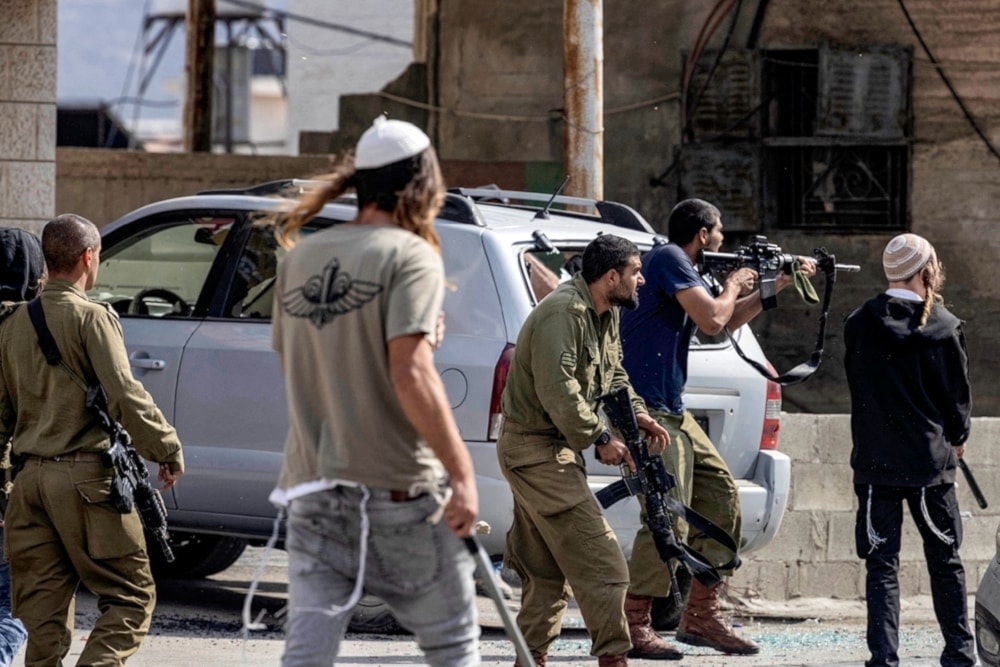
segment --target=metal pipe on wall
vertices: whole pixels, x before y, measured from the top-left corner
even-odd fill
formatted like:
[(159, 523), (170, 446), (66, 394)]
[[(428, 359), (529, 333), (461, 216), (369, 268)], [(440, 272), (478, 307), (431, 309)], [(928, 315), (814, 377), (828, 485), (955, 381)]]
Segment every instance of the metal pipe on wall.
[(565, 111), (564, 168), (570, 177), (566, 194), (603, 200), (603, 133), (603, 0), (564, 0), (564, 101)]

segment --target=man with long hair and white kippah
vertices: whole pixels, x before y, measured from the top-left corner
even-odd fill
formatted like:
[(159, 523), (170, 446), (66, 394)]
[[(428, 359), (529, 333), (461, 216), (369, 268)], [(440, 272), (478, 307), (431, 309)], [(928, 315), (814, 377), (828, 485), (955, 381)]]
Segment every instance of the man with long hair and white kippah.
[(942, 304), (943, 270), (932, 245), (923, 237), (908, 233), (893, 237), (883, 252), (883, 266), (889, 288), (849, 315), (845, 327), (845, 368), (851, 395), (852, 465), (857, 498), (856, 543), (858, 556), (866, 561), (867, 641), (871, 656), (866, 667), (899, 666), (898, 639), (900, 605), (898, 575), (904, 500), (921, 535), (930, 578), (934, 609), (945, 643), (940, 664), (947, 667), (976, 665), (974, 639), (969, 627), (964, 569), (959, 554), (963, 529), (955, 489), (956, 467), (965, 450), (970, 428), (971, 398), (966, 343), (960, 320)]
[[(326, 185), (308, 193), (277, 220), (276, 237), (289, 250), (276, 277), (273, 347), (280, 354), (286, 381), (290, 422), (281, 474), (271, 501), (288, 508), (289, 610), (283, 665), (332, 665), (352, 612), (364, 590), (382, 598), (402, 625), (412, 631), (430, 666), (461, 667), (480, 664), (472, 559), (459, 537), (471, 533), (479, 507), (471, 459), (455, 423), (432, 353), (442, 334), (440, 323), (446, 281), (433, 222), (446, 194), (436, 156), (427, 135), (411, 123), (379, 117), (360, 139), (354, 154), (323, 179)], [(300, 231), (322, 208), (350, 188), (357, 192), (358, 210), (354, 220), (298, 239)]]

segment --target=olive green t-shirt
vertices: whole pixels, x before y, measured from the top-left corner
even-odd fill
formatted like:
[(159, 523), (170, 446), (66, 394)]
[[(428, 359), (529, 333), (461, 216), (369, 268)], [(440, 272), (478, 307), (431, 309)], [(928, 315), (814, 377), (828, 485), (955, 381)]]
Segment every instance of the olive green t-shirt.
[(432, 339), (444, 298), (444, 271), (440, 255), (423, 239), (394, 225), (366, 225), (344, 224), (316, 233), (299, 242), (283, 260), (276, 279), (272, 346), (283, 358), (290, 425), (278, 487), (282, 493), (318, 481), (346, 481), (384, 489), (407, 490), (435, 484), (445, 477), (443, 466), (406, 417), (397, 398), (388, 367), (388, 342), (397, 337), (417, 333)]

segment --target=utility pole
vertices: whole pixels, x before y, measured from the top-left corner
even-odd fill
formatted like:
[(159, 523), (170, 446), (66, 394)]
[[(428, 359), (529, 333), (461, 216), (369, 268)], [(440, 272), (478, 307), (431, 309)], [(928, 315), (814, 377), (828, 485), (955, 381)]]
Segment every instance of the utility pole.
[(186, 55), (185, 60), (186, 90), (183, 123), (184, 131), (184, 151), (189, 152), (210, 152), (212, 147), (212, 95), (216, 13), (215, 0), (188, 0), (188, 7), (186, 17)]
[(566, 114), (566, 128), (564, 150), (564, 161), (566, 172), (570, 177), (567, 187), (567, 194), (596, 199), (603, 199), (603, 140), (604, 134), (603, 111), (603, 0), (564, 0), (564, 106)]

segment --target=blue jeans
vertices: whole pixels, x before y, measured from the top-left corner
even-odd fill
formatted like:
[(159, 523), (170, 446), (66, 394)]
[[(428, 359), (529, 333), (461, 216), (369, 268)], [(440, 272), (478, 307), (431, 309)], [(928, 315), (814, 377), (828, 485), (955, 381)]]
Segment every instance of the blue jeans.
[[(429, 494), (403, 502), (390, 501), (388, 491), (372, 489), (365, 511), (370, 523), (364, 579), (364, 590), (383, 599), (401, 624), (415, 634), (418, 645), (431, 667), (462, 667), (480, 664), (478, 641), (480, 632), (476, 613), (473, 574), (475, 563), (462, 543), (442, 522), (428, 523), (426, 519), (438, 510), (438, 500)], [(335, 611), (349, 601), (358, 575), (361, 544), (362, 489), (339, 487), (294, 499), (290, 504), (286, 542), (289, 559), (289, 616), (282, 667), (332, 664), (344, 635), (352, 610)]]
[[(22, 622), (11, 616), (11, 602), (9, 564), (0, 556), (0, 667), (10, 667), (16, 655), (27, 639), (27, 632)], [(2, 529), (0, 529), (0, 540), (2, 540)]]

